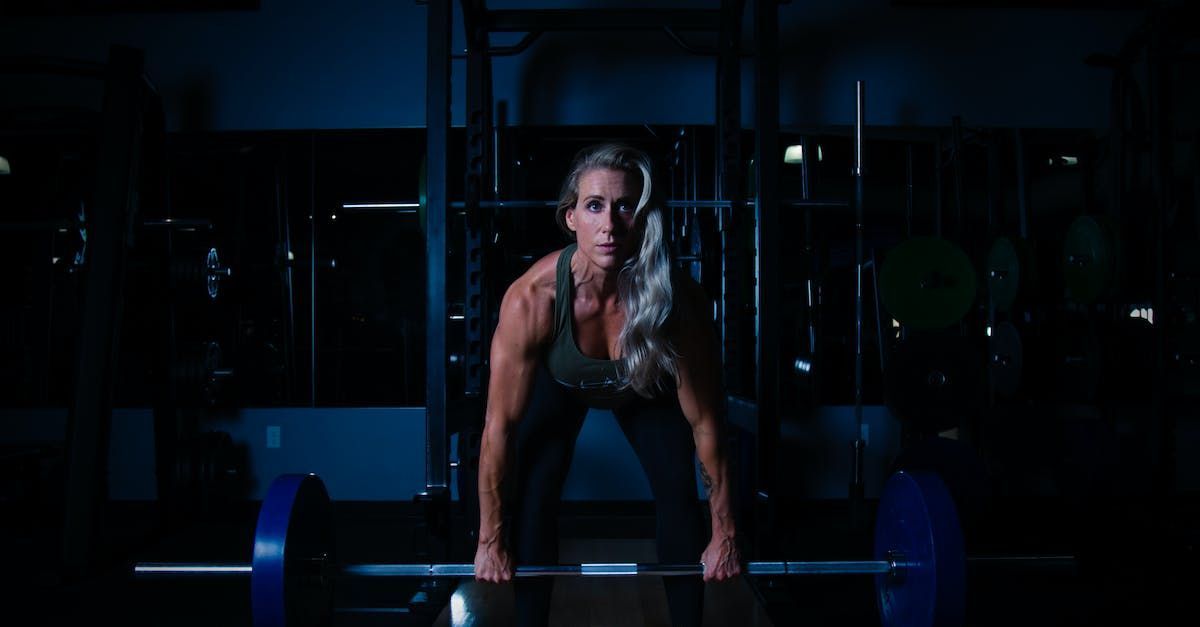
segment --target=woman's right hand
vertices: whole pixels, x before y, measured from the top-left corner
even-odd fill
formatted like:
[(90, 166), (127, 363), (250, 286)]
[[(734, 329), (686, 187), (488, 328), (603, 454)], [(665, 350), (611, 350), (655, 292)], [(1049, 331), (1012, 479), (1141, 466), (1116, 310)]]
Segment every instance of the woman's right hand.
[(483, 581), (495, 583), (503, 583), (511, 581), (514, 574), (511, 557), (506, 549), (497, 541), (486, 542), (481, 541), (478, 545), (474, 563), (475, 577), (477, 581)]

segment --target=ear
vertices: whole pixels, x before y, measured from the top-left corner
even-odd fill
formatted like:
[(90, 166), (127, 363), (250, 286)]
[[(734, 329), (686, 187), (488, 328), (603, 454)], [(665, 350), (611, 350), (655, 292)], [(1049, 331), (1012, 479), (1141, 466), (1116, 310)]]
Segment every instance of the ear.
[(565, 211), (565, 221), (569, 229), (573, 232), (577, 231), (576, 226), (574, 219), (574, 209), (572, 208)]

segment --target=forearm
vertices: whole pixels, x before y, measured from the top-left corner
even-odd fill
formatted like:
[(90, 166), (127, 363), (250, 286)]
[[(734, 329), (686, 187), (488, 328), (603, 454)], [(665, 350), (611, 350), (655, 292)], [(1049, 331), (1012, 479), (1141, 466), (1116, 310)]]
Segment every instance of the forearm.
[(735, 525), (733, 513), (730, 479), (730, 470), (727, 458), (722, 449), (719, 435), (714, 428), (696, 427), (693, 431), (702, 480), (708, 493), (713, 538), (719, 535), (730, 537), (735, 536)]
[(503, 515), (502, 488), (509, 462), (509, 426), (501, 421), (489, 420), (482, 434), (479, 463), (478, 492), (480, 518), (479, 541), (481, 545), (501, 541), (503, 528)]

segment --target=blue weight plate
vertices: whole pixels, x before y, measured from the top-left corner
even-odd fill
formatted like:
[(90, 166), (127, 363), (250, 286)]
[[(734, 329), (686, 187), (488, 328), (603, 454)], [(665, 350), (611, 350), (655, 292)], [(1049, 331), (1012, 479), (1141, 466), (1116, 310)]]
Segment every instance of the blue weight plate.
[(899, 552), (898, 560), (906, 565), (902, 575), (876, 575), (876, 585), (881, 621), (885, 627), (931, 627), (962, 626), (965, 616), (965, 577), (966, 563), (962, 533), (952, 497), (941, 479), (934, 473), (919, 471), (900, 471), (889, 477), (880, 500), (876, 524), (875, 559), (885, 560), (891, 558), (890, 552)]
[(280, 476), (270, 486), (259, 513), (255, 536), (251, 590), (254, 627), (294, 627), (329, 624), (332, 614), (332, 580), (322, 565), (331, 564), (335, 558), (331, 503), (323, 482), (315, 475), (288, 474)]

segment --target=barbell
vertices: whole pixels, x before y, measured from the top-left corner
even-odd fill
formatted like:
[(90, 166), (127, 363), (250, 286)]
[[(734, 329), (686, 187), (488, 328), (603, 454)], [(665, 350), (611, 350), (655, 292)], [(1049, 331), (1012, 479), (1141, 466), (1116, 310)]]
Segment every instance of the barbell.
[[(337, 565), (330, 499), (322, 481), (315, 475), (290, 474), (278, 477), (270, 486), (262, 504), (257, 524), (251, 564), (182, 563), (136, 563), (134, 573), (137, 578), (202, 577), (250, 577), (253, 620), (255, 627), (291, 627), (330, 624), (333, 614), (333, 584), (338, 577), (474, 577), (474, 564), (386, 564), (368, 563)], [(958, 515), (951, 495), (936, 473), (900, 470), (889, 478), (881, 495), (876, 523), (874, 559), (853, 561), (761, 561), (745, 564), (745, 573), (759, 576), (874, 575), (881, 623), (888, 627), (918, 627), (961, 624), (965, 615), (967, 562)], [(515, 568), (515, 577), (699, 576), (704, 572), (701, 564), (585, 563), (564, 565), (520, 565)], [(1074, 565), (1073, 556), (973, 558), (969, 561), (1031, 561), (1054, 565)]]

